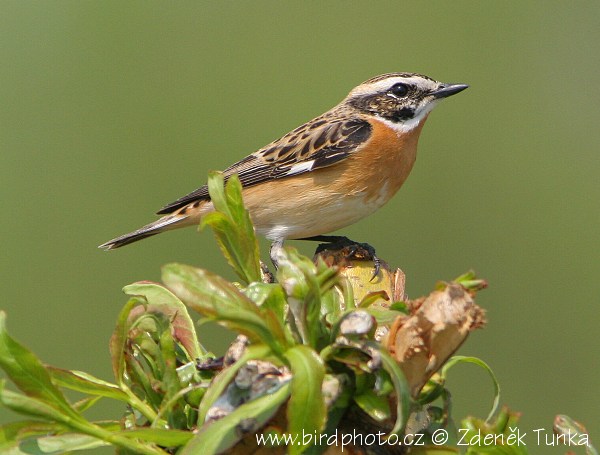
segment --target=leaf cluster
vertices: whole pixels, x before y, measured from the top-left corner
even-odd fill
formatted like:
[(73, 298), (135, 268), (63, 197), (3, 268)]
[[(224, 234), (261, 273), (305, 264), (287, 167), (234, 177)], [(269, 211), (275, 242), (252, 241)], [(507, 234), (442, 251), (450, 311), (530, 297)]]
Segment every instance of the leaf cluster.
[[(335, 270), (321, 261), (316, 264), (292, 248), (281, 250), (275, 282), (265, 282), (260, 262), (258, 244), (248, 213), (243, 205), (240, 180), (233, 176), (225, 185), (220, 172), (209, 175), (209, 188), (216, 211), (203, 219), (202, 226), (210, 226), (225, 257), (241, 281), (234, 284), (206, 270), (182, 264), (167, 264), (162, 269), (162, 283), (138, 282), (123, 288), (130, 299), (119, 314), (110, 347), (115, 383), (106, 382), (86, 373), (58, 369), (44, 365), (29, 351), (9, 336), (1, 319), (0, 365), (22, 393), (2, 389), (1, 404), (33, 419), (2, 427), (1, 447), (14, 453), (60, 453), (111, 444), (122, 453), (199, 453), (215, 453), (224, 451), (236, 444), (245, 433), (258, 430), (278, 412), (284, 412), (284, 430), (292, 435), (319, 432), (336, 424), (346, 408), (355, 404), (379, 420), (393, 419), (392, 431), (399, 433), (406, 424), (410, 402), (406, 381), (398, 365), (374, 339), (376, 321), (367, 311), (372, 295), (356, 307), (351, 287)], [(199, 344), (189, 309), (246, 337), (248, 344), (238, 358), (224, 368), (216, 358)], [(289, 372), (282, 379), (249, 398), (244, 397), (217, 419), (210, 416), (242, 371), (252, 361), (267, 362), (279, 371)], [(127, 404), (121, 421), (90, 422), (82, 414), (102, 398), (111, 398)], [(76, 402), (68, 401), (63, 390), (71, 390), (84, 394), (85, 398)], [(296, 445), (289, 448), (290, 453), (302, 453), (307, 447)], [(329, 394), (323, 394), (324, 384), (329, 384)], [(353, 319), (367, 323), (354, 327)], [(397, 403), (390, 411), (390, 402)]]
[[(445, 381), (449, 368), (460, 362), (476, 363), (491, 373), (496, 391), (493, 413), (498, 405), (499, 387), (488, 366), (478, 359), (455, 356), (438, 375), (431, 378), (418, 397), (412, 397), (400, 365), (378, 341), (377, 331), (407, 311), (405, 302), (396, 302), (384, 310), (372, 304), (383, 297), (380, 292), (369, 294), (356, 303), (351, 286), (342, 275), (319, 259), (316, 263), (289, 247), (280, 250), (276, 280), (268, 280), (261, 267), (257, 239), (248, 213), (243, 204), (240, 181), (235, 175), (225, 184), (221, 173), (212, 173), (208, 185), (215, 212), (203, 218), (202, 225), (213, 229), (219, 248), (241, 281), (233, 283), (204, 269), (173, 263), (162, 267), (162, 283), (137, 282), (123, 288), (129, 299), (120, 313), (109, 345), (115, 382), (110, 383), (86, 373), (49, 367), (7, 333), (4, 314), (0, 312), (0, 366), (20, 391), (14, 392), (0, 384), (0, 404), (26, 416), (26, 420), (0, 426), (0, 452), (13, 455), (66, 453), (112, 444), (120, 454), (220, 454), (243, 442), (245, 436), (258, 432), (296, 435), (332, 433), (350, 411), (361, 413), (395, 436), (413, 428), (415, 417), (426, 415), (427, 425), (418, 428), (430, 436), (436, 429), (451, 427), (450, 400)], [(238, 350), (218, 359), (200, 345), (189, 309), (199, 313), (204, 320), (214, 321), (238, 333)], [(119, 421), (90, 421), (83, 414), (103, 397), (123, 402), (125, 411)], [(295, 444), (284, 449), (290, 454), (323, 452), (327, 447)], [(474, 291), (485, 285), (470, 274), (460, 277), (465, 287)], [(84, 394), (84, 398), (72, 402), (64, 392)]]

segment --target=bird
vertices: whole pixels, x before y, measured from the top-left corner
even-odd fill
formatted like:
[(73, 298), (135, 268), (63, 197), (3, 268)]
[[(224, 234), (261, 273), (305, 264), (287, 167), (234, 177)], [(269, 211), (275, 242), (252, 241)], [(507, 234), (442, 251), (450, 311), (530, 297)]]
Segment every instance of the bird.
[[(419, 73), (398, 72), (380, 75), (367, 80), (354, 88), (339, 104), (230, 166), (223, 173), (226, 180), (236, 173), (241, 182), (243, 199), (257, 233), (272, 241), (271, 254), (274, 263), (284, 240), (295, 239), (315, 240), (333, 243), (346, 237), (324, 235), (351, 225), (371, 214), (388, 202), (405, 182), (414, 165), (421, 130), (433, 108), (443, 99), (469, 88), (466, 84), (444, 83)], [(115, 238), (98, 247), (105, 250), (112, 250), (165, 231), (198, 224), (203, 216), (215, 210), (206, 184), (190, 193), (166, 205), (156, 213), (163, 217), (134, 231)], [(373, 250), (377, 273), (379, 263)]]

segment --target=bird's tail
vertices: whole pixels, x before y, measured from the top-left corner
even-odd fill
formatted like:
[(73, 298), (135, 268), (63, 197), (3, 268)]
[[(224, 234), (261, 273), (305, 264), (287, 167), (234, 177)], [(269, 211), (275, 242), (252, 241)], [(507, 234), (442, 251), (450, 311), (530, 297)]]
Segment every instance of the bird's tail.
[(184, 214), (171, 214), (163, 217), (134, 231), (115, 238), (99, 246), (100, 249), (109, 250), (115, 249), (137, 241), (157, 234), (164, 231), (184, 226), (190, 224), (189, 216)]

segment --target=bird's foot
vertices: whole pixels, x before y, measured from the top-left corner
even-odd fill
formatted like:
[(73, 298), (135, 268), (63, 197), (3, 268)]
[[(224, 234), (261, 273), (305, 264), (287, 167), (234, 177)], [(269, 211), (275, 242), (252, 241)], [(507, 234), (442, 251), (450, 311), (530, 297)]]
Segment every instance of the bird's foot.
[[(262, 281), (265, 283), (273, 283), (275, 282), (275, 278), (273, 273), (269, 270), (268, 266), (261, 260), (260, 263)], [(277, 266), (274, 262), (275, 269), (276, 271), (277, 267)]]
[(370, 281), (373, 281), (380, 271), (381, 265), (381, 260), (377, 257), (376, 252), (374, 247), (367, 243), (362, 243), (354, 241), (344, 236), (317, 236), (300, 240), (313, 240), (323, 242), (319, 244), (316, 250), (316, 255), (326, 250), (335, 251), (344, 251), (346, 259), (373, 261), (374, 265), (374, 270)]

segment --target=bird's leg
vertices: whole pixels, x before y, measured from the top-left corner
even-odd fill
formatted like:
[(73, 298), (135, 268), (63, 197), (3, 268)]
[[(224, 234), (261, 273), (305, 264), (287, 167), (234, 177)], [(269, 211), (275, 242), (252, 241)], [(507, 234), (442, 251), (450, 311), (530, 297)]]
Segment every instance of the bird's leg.
[(279, 239), (281, 240), (276, 240), (272, 242), (270, 249), (270, 258), (276, 271), (278, 268), (278, 262), (277, 257), (280, 250), (282, 249), (283, 245), (283, 240)]
[(334, 250), (340, 250), (347, 247), (349, 248), (348, 258), (354, 257), (359, 247), (365, 250), (372, 259), (374, 263), (374, 270), (371, 281), (379, 274), (381, 263), (380, 259), (377, 257), (375, 249), (367, 243), (356, 242), (344, 236), (317, 235), (319, 236), (316, 236), (298, 239), (299, 240), (305, 240), (323, 242), (325, 242), (318, 245), (316, 252), (317, 254), (327, 249)]

